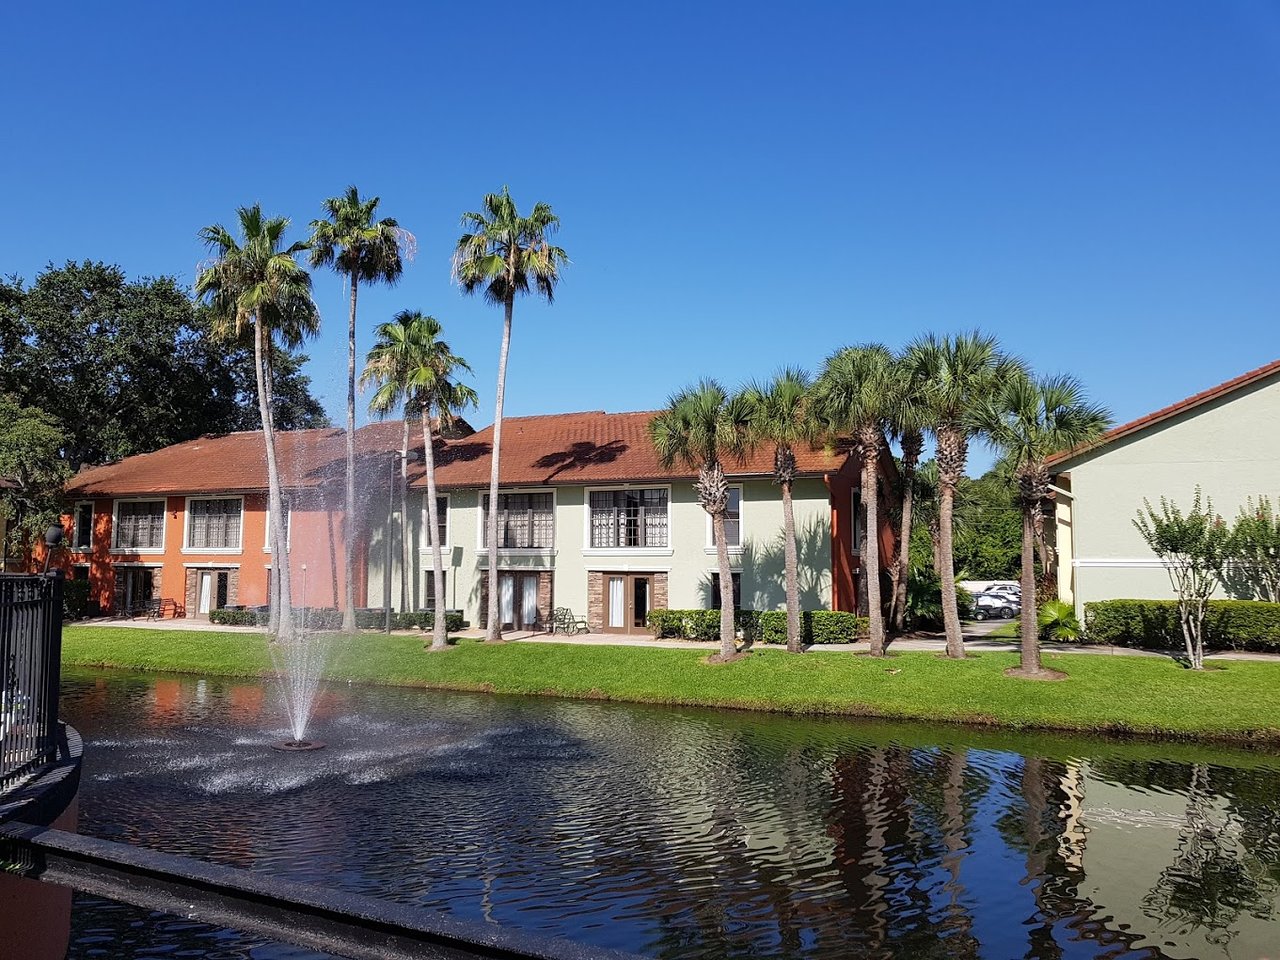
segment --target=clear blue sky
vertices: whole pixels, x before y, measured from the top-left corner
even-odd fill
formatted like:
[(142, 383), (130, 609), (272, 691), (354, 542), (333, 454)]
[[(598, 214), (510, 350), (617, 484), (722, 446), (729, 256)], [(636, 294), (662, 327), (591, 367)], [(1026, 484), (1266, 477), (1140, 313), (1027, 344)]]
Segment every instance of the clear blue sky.
[[(361, 300), (361, 352), (375, 323), (408, 306), (435, 314), (475, 369), (483, 423), (491, 417), (500, 312), (450, 285), (449, 260), (460, 214), (506, 183), (522, 207), (547, 200), (564, 220), (560, 240), (573, 259), (553, 308), (528, 299), (517, 306), (507, 412), (656, 408), (670, 391), (705, 374), (733, 382), (791, 363), (816, 367), (834, 347), (871, 339), (898, 346), (922, 331), (984, 327), (1044, 372), (1074, 371), (1123, 421), (1275, 358), (1280, 279), (1280, 4), (1259, 1), (1150, 3), (633, 4), (405, 4), (399, 11), (349, 4), (108, 4), (64, 9), (26, 3), (7, 11), (7, 51), (1, 66), (6, 142), (1, 154), (0, 272), (33, 277), (46, 262), (88, 258), (120, 263), (131, 276), (173, 274), (190, 283), (202, 254), (195, 231), (253, 201), (294, 219), (299, 237), (324, 198), (355, 182), (417, 236), (419, 253), (397, 288), (368, 292)], [(340, 281), (320, 274), (315, 287), (327, 329), (311, 347), (310, 374), (336, 422), (342, 419), (345, 309)]]

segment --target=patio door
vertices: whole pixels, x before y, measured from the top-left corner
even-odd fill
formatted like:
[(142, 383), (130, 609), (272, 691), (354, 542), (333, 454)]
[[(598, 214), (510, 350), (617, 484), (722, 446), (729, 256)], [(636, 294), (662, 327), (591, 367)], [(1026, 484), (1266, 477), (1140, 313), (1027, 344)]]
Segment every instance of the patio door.
[(207, 616), (211, 609), (213, 601), (213, 573), (209, 571), (202, 571), (199, 576), (198, 611), (200, 615)]
[(648, 634), (647, 615), (653, 604), (653, 576), (649, 574), (604, 573), (606, 606), (604, 628), (606, 632), (630, 634)]
[(539, 623), (538, 598), (538, 573), (499, 572), (499, 612), (503, 630), (533, 630)]

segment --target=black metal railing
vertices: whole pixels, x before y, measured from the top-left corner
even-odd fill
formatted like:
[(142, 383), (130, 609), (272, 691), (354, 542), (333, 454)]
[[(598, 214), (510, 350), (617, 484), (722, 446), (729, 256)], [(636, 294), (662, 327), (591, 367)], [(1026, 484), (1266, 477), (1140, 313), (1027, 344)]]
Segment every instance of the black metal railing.
[(60, 732), (58, 719), (63, 603), (62, 575), (0, 575), (0, 795), (56, 758)]

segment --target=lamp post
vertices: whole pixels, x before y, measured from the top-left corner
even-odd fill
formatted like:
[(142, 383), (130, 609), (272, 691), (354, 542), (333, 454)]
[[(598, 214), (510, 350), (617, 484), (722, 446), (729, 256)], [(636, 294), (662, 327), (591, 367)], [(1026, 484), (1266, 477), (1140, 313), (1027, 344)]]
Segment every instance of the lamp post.
[[(384, 609), (385, 613), (384, 632), (388, 635), (391, 631), (392, 615), (392, 544), (393, 540), (392, 529), (396, 488), (396, 472), (402, 458), (406, 465), (419, 459), (416, 450), (408, 450), (404, 452), (393, 451), (390, 462), (387, 515), (384, 531), (385, 559), (383, 574), (384, 590)], [(404, 522), (406, 518), (401, 516), (402, 537), (404, 534)]]
[(63, 539), (65, 531), (60, 524), (53, 524), (45, 531), (44, 541), (46, 549), (43, 567), (43, 573), (47, 574), (52, 556), (54, 552), (59, 546)]

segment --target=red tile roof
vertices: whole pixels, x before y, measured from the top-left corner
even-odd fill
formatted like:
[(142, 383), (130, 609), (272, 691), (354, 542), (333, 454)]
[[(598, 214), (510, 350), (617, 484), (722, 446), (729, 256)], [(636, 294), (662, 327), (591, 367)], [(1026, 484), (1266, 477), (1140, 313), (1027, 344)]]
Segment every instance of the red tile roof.
[(1056, 454), (1047, 461), (1049, 468), (1060, 468), (1062, 464), (1080, 455), (1189, 411), (1252, 385), (1280, 373), (1280, 360), (1276, 360), (1173, 404), (1112, 429), (1095, 442)]
[[(681, 467), (669, 470), (662, 468), (648, 435), (648, 425), (655, 412), (606, 413), (602, 410), (562, 414), (505, 418), (503, 424), (500, 484), (505, 486), (632, 482), (653, 480), (692, 479), (693, 473)], [(444, 442), (437, 449), (437, 484), (442, 488), (486, 487), (489, 482), (492, 426), (462, 439)], [(838, 470), (845, 456), (804, 449), (796, 452), (801, 475), (817, 475)], [(773, 450), (761, 448), (743, 463), (727, 462), (724, 467), (730, 476), (765, 476), (773, 474)], [(411, 486), (423, 486), (426, 479), (421, 465), (416, 465), (411, 474)]]

